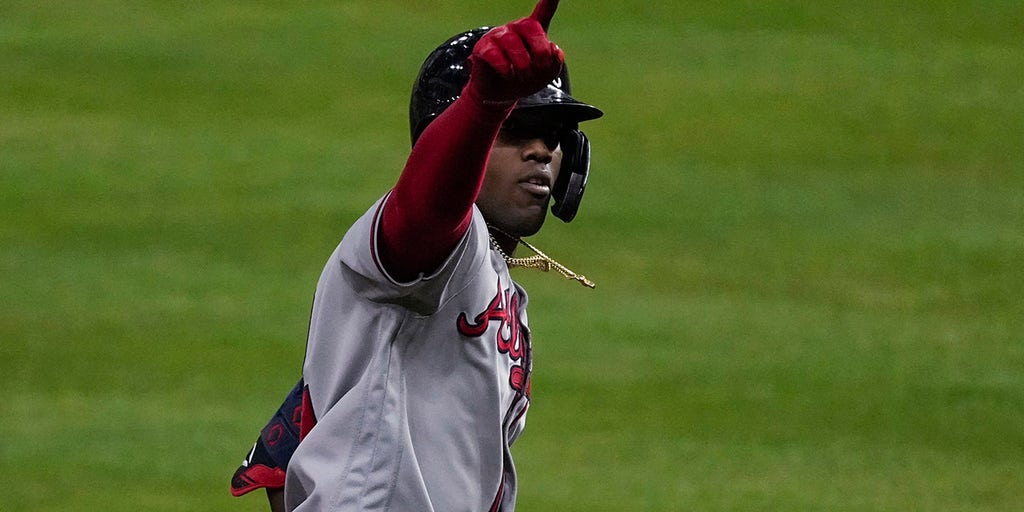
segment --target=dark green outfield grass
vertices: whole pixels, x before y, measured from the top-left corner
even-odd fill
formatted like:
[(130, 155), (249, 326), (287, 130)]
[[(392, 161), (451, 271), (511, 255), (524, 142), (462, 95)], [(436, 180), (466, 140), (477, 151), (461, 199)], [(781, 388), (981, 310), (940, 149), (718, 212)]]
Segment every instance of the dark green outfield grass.
[[(1024, 504), (1024, 42), (1024, 5), (1014, 1), (808, 2), (639, 2), (566, 0), (552, 24), (552, 37), (568, 52), (577, 95), (606, 109), (606, 118), (586, 128), (595, 146), (592, 179), (580, 217), (570, 226), (553, 220), (534, 241), (548, 253), (598, 282), (594, 292), (545, 274), (518, 273), (530, 292), (536, 361), (529, 429), (516, 447), (521, 479), (520, 508), (529, 511), (938, 511), (1012, 511)], [(408, 148), (406, 95), (428, 49), (458, 30), (526, 15), (532, 2), (368, 2), (58, 2), (9, 0), (0, 4), (0, 314), (0, 510), (265, 510), (262, 497), (230, 498), (228, 480), (256, 433), (300, 372), (310, 301), (321, 266), (349, 224), (394, 182)]]

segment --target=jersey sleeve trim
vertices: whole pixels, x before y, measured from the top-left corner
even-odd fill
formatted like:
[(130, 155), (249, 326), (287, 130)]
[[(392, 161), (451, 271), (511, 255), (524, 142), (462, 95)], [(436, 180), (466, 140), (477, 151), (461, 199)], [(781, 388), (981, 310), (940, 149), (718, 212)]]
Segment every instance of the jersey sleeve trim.
[(387, 281), (394, 286), (402, 288), (412, 287), (422, 282), (433, 280), (446, 273), (451, 265), (455, 264), (464, 247), (472, 229), (467, 228), (439, 268), (429, 275), (421, 273), (409, 281), (401, 281), (394, 277), (386, 268), (380, 257), (380, 232), (381, 216), (388, 201), (391, 197), (390, 191), (379, 203), (374, 213), (370, 228), (370, 254), (376, 268)]

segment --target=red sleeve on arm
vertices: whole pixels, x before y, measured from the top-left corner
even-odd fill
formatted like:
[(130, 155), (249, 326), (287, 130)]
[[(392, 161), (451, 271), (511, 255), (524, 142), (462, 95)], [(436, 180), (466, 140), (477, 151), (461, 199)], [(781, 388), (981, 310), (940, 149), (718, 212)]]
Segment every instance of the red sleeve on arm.
[(454, 248), (468, 228), (472, 217), (472, 208), (483, 182), (490, 151), (502, 123), (511, 111), (514, 101), (498, 106), (484, 105), (468, 87), (464, 94), (431, 123), (418, 139), (396, 185), (385, 204), (380, 223), (378, 244), (381, 262), (390, 275), (400, 281), (409, 281), (422, 274), (428, 274), (438, 269)]

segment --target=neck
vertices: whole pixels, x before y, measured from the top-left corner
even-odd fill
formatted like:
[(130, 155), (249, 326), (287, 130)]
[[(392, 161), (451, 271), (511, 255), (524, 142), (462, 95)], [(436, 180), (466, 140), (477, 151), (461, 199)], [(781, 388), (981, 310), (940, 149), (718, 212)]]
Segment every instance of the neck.
[(519, 243), (519, 238), (511, 235), (493, 226), (488, 226), (491, 236), (497, 245), (508, 255), (513, 255)]

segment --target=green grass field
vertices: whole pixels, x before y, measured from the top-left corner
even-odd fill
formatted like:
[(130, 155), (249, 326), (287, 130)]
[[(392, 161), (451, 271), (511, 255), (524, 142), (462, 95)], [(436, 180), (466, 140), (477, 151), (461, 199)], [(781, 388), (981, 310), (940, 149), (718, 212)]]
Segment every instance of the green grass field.
[[(536, 361), (529, 429), (516, 447), (522, 511), (1012, 511), (1024, 504), (1024, 9), (1019, 1), (712, 2), (566, 1), (552, 24), (552, 37), (567, 51), (577, 96), (603, 107), (607, 117), (585, 128), (596, 146), (590, 187), (579, 218), (569, 226), (554, 220), (533, 240), (550, 254), (599, 283), (593, 292), (548, 274), (517, 273), (530, 292)], [(0, 320), (0, 509), (13, 511), (266, 510), (262, 496), (229, 497), (228, 480), (264, 421), (300, 373), (312, 291), (323, 263), (349, 224), (393, 183), (408, 151), (407, 100), (413, 77), (427, 51), (456, 31), (527, 15), (534, 3), (461, 1), (205, 2), (7, 0), (0, 5)]]

